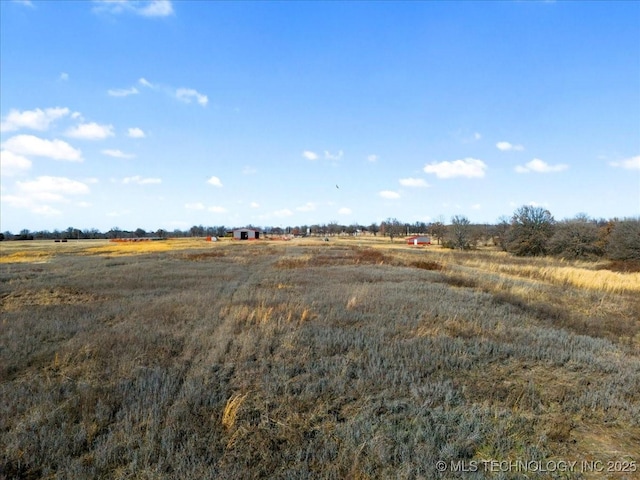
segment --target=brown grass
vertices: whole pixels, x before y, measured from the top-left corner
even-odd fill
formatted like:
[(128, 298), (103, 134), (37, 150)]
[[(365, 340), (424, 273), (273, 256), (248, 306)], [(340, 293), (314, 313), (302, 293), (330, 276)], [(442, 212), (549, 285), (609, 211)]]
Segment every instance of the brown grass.
[[(553, 259), (516, 259), (493, 251), (451, 252), (437, 248), (415, 249), (390, 241), (332, 238), (329, 243), (308, 239), (285, 242), (207, 242), (192, 240), (143, 243), (165, 245), (168, 250), (135, 250), (136, 244), (81, 243), (62, 248), (41, 244), (2, 252), (3, 258), (49, 258), (48, 264), (6, 261), (0, 273), (1, 322), (0, 329), (0, 478), (461, 478), (456, 472), (437, 473), (436, 462), (479, 459), (629, 460), (640, 461), (640, 309), (635, 274), (598, 270), (599, 264), (561, 262)], [(474, 478), (496, 478), (479, 471)], [(590, 478), (571, 473), (566, 478)], [(602, 278), (615, 285), (600, 285)]]

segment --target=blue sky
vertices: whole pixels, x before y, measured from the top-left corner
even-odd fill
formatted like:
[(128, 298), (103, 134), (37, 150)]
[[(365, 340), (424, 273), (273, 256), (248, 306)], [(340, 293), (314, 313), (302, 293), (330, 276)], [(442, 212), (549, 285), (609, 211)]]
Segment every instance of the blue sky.
[(188, 229), (191, 225), (288, 226), (334, 222), (370, 224), (393, 216), (405, 222), (430, 221), (462, 214), (474, 222), (494, 222), (525, 204), (545, 206), (558, 220), (583, 213), (599, 219), (640, 215), (640, 2), (369, 2), (45, 1), (1, 1), (0, 5), (1, 231), (85, 228)]

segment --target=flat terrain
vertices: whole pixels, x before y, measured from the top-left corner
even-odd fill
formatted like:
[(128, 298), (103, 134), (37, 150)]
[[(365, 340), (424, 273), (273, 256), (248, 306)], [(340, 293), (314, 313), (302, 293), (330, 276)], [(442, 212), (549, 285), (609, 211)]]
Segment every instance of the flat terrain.
[[(209, 243), (199, 239), (130, 243), (96, 241), (0, 242), (0, 478), (125, 478), (148, 479), (244, 478), (411, 479), (458, 478), (640, 478), (640, 341), (640, 273), (611, 272), (604, 263), (570, 263), (548, 258), (524, 259), (493, 251), (455, 252), (434, 247), (418, 248), (381, 239), (334, 238), (275, 241)], [(562, 462), (578, 462), (561, 471)]]

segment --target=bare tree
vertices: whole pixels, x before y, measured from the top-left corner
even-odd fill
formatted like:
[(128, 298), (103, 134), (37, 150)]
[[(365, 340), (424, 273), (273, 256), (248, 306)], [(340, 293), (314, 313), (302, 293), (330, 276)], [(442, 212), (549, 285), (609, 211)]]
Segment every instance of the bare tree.
[(555, 220), (549, 211), (541, 207), (525, 205), (515, 211), (511, 220), (511, 224), (507, 236), (506, 250), (518, 256), (530, 256), (545, 255), (548, 249), (547, 244), (554, 231)]
[(437, 239), (437, 243), (440, 244), (445, 235), (446, 235), (447, 229), (443, 221), (439, 220), (438, 221), (431, 223), (429, 230), (432, 236)]
[(449, 240), (454, 248), (460, 249), (462, 250), (471, 248), (471, 237), (472, 231), (470, 221), (466, 216), (460, 215), (454, 215), (451, 220), (451, 225), (449, 229)]
[(601, 256), (604, 252), (599, 244), (600, 234), (598, 226), (584, 215), (580, 215), (573, 219), (559, 222), (556, 226), (554, 235), (550, 239), (548, 245), (549, 253), (565, 258), (591, 258)]
[(631, 218), (616, 222), (609, 236), (607, 248), (607, 253), (608, 257), (614, 260), (640, 260), (640, 218)]

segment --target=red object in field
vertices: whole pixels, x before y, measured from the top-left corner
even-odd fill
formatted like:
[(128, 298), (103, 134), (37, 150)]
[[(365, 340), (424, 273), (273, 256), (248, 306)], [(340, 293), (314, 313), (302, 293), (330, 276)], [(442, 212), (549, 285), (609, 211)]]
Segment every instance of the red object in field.
[(431, 243), (430, 238), (429, 236), (421, 235), (415, 235), (417, 236), (413, 236), (406, 238), (407, 245), (430, 245)]

